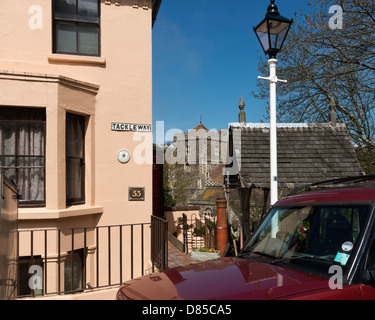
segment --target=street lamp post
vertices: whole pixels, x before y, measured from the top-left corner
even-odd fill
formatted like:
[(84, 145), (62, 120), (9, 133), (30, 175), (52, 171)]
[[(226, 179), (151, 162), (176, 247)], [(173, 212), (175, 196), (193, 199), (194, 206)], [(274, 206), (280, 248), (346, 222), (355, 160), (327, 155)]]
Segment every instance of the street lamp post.
[(278, 199), (278, 185), (277, 162), (277, 132), (276, 93), (276, 86), (277, 82), (281, 82), (285, 83), (288, 81), (278, 79), (276, 73), (276, 68), (277, 62), (276, 55), (281, 50), (293, 21), (281, 16), (275, 3), (275, 0), (271, 0), (271, 4), (269, 6), (265, 17), (254, 30), (263, 50), (269, 57), (270, 77), (259, 77), (257, 78), (269, 81), (270, 85), (270, 188), (271, 192), (270, 197), (270, 204), (273, 205)]

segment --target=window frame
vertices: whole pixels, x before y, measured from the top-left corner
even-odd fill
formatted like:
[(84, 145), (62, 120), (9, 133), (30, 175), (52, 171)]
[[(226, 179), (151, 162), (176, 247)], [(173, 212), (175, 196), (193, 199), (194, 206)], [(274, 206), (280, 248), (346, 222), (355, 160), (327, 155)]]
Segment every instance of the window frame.
[[(78, 19), (78, 2), (81, 0), (76, 0), (76, 19), (70, 19), (60, 18), (56, 17), (56, 12), (55, 8), (56, 0), (52, 0), (52, 48), (53, 53), (58, 54), (65, 54), (85, 56), (101, 57), (101, 1), (97, 0), (98, 10), (98, 22), (87, 21)], [(79, 42), (78, 37), (78, 24), (89, 25), (94, 25), (98, 27), (98, 53), (96, 54), (84, 53), (78, 52), (78, 46)], [(63, 22), (71, 24), (75, 24), (76, 30), (75, 32), (76, 36), (76, 44), (77, 50), (76, 52), (66, 51), (61, 51), (57, 50), (57, 46), (56, 44), (57, 40), (56, 27), (57, 22)]]
[[(71, 185), (68, 185), (68, 174), (67, 170), (68, 166), (67, 145), (67, 131), (65, 138), (65, 145), (66, 149), (65, 154), (66, 162), (65, 160), (66, 170), (65, 174), (66, 178), (66, 206), (85, 204), (86, 199), (85, 194), (85, 172), (86, 168), (85, 159), (85, 136), (86, 120), (85, 116), (67, 112), (66, 115), (66, 119), (65, 123), (66, 129), (68, 128), (67, 123), (69, 118), (74, 118), (81, 122), (82, 132), (82, 141), (83, 147), (82, 154), (82, 158), (80, 158), (81, 180), (81, 197), (77, 198), (68, 198), (67, 189), (71, 187)], [(74, 158), (73, 156), (69, 158)]]
[[(4, 170), (14, 169), (16, 177), (15, 185), (18, 186), (19, 171), (23, 169), (32, 169), (25, 166), (19, 166), (18, 163), (19, 163), (18, 158), (27, 157), (31, 157), (35, 158), (38, 157), (42, 158), (43, 166), (42, 170), (43, 172), (43, 200), (22, 200), (22, 198), (19, 199), (18, 207), (24, 208), (29, 207), (45, 207), (46, 203), (46, 142), (47, 138), (46, 125), (46, 111), (44, 114), (44, 120), (32, 120), (4, 119), (0, 120), (0, 123), (3, 122), (14, 125), (15, 135), (15, 144), (14, 148), (15, 150), (14, 155), (0, 155), (1, 156), (10, 156), (14, 157), (16, 166), (12, 167), (6, 166), (0, 168), (0, 172), (4, 172)], [(43, 142), (43, 155), (40, 156), (22, 155), (18, 153), (18, 147), (20, 142), (19, 131), (18, 129), (20, 125), (27, 124), (31, 124), (34, 123), (42, 124), (44, 141)], [(25, 110), (17, 110), (21, 112), (24, 111), (30, 111), (41, 108), (19, 108)], [(12, 106), (7, 108), (13, 108)]]

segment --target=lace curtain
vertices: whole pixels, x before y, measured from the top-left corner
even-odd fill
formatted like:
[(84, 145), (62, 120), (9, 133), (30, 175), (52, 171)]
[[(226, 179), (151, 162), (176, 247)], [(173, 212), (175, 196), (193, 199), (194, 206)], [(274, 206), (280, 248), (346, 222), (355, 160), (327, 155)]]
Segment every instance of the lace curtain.
[(0, 169), (7, 177), (16, 183), (21, 198), (20, 203), (44, 203), (45, 199), (45, 113), (44, 109), (25, 108), (12, 108), (0, 107)]

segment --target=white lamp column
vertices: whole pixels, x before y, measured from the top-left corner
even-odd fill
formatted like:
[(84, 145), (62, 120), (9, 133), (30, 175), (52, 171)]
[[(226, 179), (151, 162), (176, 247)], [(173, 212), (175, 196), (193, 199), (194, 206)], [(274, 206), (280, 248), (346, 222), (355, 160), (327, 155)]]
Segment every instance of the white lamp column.
[(258, 78), (270, 81), (270, 189), (271, 193), (270, 198), (270, 202), (271, 206), (277, 202), (278, 198), (278, 186), (277, 163), (277, 141), (276, 96), (276, 86), (277, 82), (288, 82), (285, 80), (279, 80), (276, 75), (276, 67), (277, 63), (276, 56), (281, 50), (290, 28), (293, 22), (293, 19), (288, 19), (280, 15), (275, 0), (270, 0), (270, 1), (265, 18), (259, 23), (257, 27), (254, 27), (254, 31), (260, 43), (265, 54), (269, 56), (270, 78), (258, 77)]
[(277, 149), (277, 123), (276, 100), (276, 86), (277, 82), (281, 82), (286, 83), (286, 80), (281, 80), (277, 78), (276, 71), (277, 59), (271, 57), (268, 61), (270, 68), (270, 77), (259, 77), (257, 78), (269, 81), (270, 85), (270, 204), (273, 205), (278, 201), (278, 182)]

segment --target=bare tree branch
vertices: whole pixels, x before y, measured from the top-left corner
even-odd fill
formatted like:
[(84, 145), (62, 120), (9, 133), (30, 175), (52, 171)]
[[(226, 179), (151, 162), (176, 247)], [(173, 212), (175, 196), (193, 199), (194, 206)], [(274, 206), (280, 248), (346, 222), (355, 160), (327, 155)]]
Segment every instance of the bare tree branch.
[[(343, 9), (344, 29), (331, 29), (329, 25), (330, 15), (327, 9), (333, 4), (331, 0), (310, 0), (311, 12), (296, 14), (295, 20), (283, 50), (279, 55), (278, 73), (281, 78), (289, 80), (287, 85), (278, 86), (278, 116), (280, 121), (327, 122), (329, 115), (329, 101), (333, 95), (338, 102), (336, 108), (338, 121), (345, 123), (355, 144), (368, 150), (375, 150), (375, 138), (375, 35), (375, 0), (341, 0), (337, 1)], [(250, 94), (260, 99), (268, 98), (269, 87), (263, 82), (258, 82), (258, 92)], [(264, 73), (268, 72), (268, 65), (264, 57), (259, 65), (259, 71)]]

